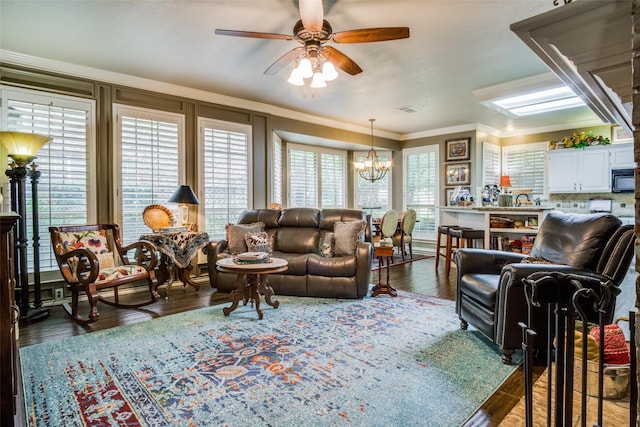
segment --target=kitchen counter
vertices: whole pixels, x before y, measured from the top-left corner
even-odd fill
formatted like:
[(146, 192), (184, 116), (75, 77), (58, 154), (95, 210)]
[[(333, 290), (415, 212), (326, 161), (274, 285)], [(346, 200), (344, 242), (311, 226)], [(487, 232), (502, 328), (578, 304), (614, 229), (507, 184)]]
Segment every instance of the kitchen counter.
[(552, 207), (540, 206), (502, 207), (491, 206), (447, 206), (438, 208), (442, 211), (484, 211), (510, 211), (514, 212), (523, 211), (537, 211), (551, 210), (556, 209)]

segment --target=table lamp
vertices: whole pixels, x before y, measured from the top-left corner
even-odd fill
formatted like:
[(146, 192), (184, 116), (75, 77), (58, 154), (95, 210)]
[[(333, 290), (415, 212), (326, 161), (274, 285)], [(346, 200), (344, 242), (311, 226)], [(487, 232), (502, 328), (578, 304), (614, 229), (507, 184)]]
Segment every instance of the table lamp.
[(501, 194), (499, 196), (499, 207), (509, 207), (513, 206), (512, 195), (507, 193), (507, 188), (510, 188), (512, 185), (510, 181), (510, 176), (501, 176), (500, 179)]
[(182, 225), (184, 226), (188, 225), (189, 207), (188, 205), (199, 205), (199, 201), (195, 194), (189, 185), (180, 185), (178, 188), (168, 200), (167, 202), (178, 203), (180, 208), (180, 217)]

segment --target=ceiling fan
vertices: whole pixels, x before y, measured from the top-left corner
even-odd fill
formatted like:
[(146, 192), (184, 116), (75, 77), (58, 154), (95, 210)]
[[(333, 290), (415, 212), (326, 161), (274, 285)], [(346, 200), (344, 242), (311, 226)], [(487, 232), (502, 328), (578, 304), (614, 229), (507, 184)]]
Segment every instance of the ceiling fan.
[(322, 60), (327, 61), (350, 75), (355, 75), (362, 72), (360, 66), (339, 50), (325, 43), (331, 41), (338, 43), (365, 43), (409, 38), (409, 27), (388, 27), (357, 29), (334, 33), (328, 21), (324, 20), (322, 0), (299, 0), (300, 19), (294, 26), (292, 35), (246, 31), (216, 29), (214, 34), (221, 35), (282, 40), (294, 40), (303, 45), (287, 52), (278, 59), (265, 70), (264, 74), (271, 75), (275, 74), (291, 62), (300, 60), (305, 57), (311, 61), (312, 68), (318, 68)]

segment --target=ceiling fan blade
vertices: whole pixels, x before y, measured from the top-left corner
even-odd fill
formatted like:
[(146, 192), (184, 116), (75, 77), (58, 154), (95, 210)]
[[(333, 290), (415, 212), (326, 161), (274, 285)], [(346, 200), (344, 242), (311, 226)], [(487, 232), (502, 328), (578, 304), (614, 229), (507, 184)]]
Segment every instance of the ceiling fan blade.
[(271, 39), (292, 40), (294, 36), (290, 35), (278, 34), (274, 33), (254, 32), (248, 31), (232, 30), (216, 29), (215, 32), (216, 35), (223, 35), (230, 36), (247, 37), (254, 38)]
[(361, 73), (362, 69), (352, 60), (344, 54), (338, 50), (330, 46), (323, 46), (323, 52), (327, 58), (328, 61), (345, 72), (351, 75), (355, 75)]
[(356, 43), (375, 42), (408, 38), (409, 36), (409, 27), (382, 27), (380, 28), (370, 28), (344, 31), (333, 34), (332, 39), (338, 43)]
[(322, 0), (299, 0), (300, 17), (304, 27), (308, 30), (314, 32), (322, 30), (323, 26), (323, 7)]
[(289, 51), (283, 55), (266, 69), (264, 72), (265, 75), (274, 75), (284, 67), (295, 59), (301, 52), (305, 48), (301, 47), (297, 47)]

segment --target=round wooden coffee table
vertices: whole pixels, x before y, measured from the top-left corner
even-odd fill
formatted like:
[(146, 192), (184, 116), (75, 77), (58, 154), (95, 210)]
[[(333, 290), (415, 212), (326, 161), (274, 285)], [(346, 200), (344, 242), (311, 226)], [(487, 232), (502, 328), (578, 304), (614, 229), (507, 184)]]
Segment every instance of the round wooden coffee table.
[[(217, 261), (217, 271), (236, 274), (236, 288), (231, 293), (232, 302), (231, 306), (223, 308), (223, 312), (226, 317), (236, 309), (241, 298), (245, 306), (248, 301), (254, 301), (260, 321), (263, 319), (263, 313), (260, 309), (260, 294), (264, 295), (266, 303), (274, 308), (278, 308), (279, 302), (271, 299), (274, 294), (273, 288), (268, 285), (267, 275), (269, 274), (282, 272), (288, 269), (288, 262), (280, 258), (271, 258), (269, 262), (259, 263), (236, 264), (232, 258), (225, 258)], [(242, 277), (246, 275), (247, 277), (246, 282)]]

